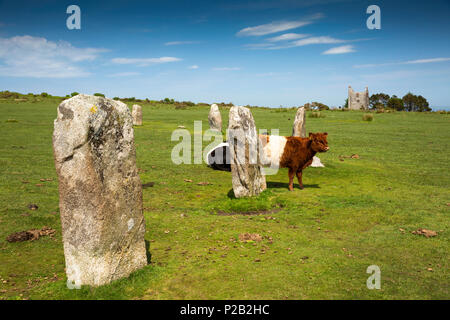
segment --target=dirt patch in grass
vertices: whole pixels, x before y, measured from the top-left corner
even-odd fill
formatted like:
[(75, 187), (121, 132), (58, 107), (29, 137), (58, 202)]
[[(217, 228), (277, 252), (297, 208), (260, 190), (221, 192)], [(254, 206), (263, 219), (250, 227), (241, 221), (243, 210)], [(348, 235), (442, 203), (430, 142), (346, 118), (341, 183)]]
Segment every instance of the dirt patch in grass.
[(252, 241), (261, 242), (263, 239), (264, 238), (260, 235), (258, 234), (244, 233), (239, 235), (239, 241), (243, 242), (247, 242)]
[(33, 241), (39, 239), (40, 237), (47, 236), (52, 236), (57, 232), (53, 229), (48, 227), (44, 227), (41, 229), (32, 229), (25, 231), (17, 232), (9, 235), (6, 240), (9, 242), (16, 242), (29, 241), (29, 240)]
[(422, 235), (428, 238), (437, 236), (437, 232), (436, 231), (420, 228), (412, 232), (412, 234), (418, 235)]

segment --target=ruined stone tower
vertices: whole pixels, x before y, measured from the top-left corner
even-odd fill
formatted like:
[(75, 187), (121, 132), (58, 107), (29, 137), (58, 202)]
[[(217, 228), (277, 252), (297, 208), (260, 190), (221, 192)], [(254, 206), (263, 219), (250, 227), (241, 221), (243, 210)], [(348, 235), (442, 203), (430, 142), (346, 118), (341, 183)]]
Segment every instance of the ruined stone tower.
[(351, 110), (367, 110), (369, 107), (369, 96), (368, 87), (366, 87), (364, 92), (354, 92), (354, 91), (351, 86), (349, 86), (348, 91), (348, 108)]

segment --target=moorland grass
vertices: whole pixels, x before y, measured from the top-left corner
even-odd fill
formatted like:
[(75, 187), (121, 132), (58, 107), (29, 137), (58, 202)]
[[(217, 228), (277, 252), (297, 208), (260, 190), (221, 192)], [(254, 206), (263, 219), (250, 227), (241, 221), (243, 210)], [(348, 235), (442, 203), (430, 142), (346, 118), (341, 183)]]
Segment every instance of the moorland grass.
[[(175, 105), (142, 103), (144, 118), (143, 126), (135, 128), (137, 159), (142, 183), (155, 182), (154, 186), (144, 189), (144, 213), (147, 225), (146, 238), (152, 263), (129, 277), (98, 288), (66, 289), (64, 262), (59, 215), (57, 182), (52, 153), (52, 134), (56, 108), (60, 100), (49, 97), (27, 102), (0, 100), (0, 298), (7, 299), (352, 299), (448, 299), (450, 279), (448, 269), (450, 190), (449, 151), (450, 145), (450, 115), (433, 113), (424, 114), (399, 112), (378, 114), (372, 124), (362, 120), (362, 112), (321, 111), (326, 117), (308, 118), (306, 122), (307, 132), (328, 131), (330, 151), (319, 156), (326, 168), (307, 168), (304, 173), (305, 189), (289, 192), (286, 168), (267, 178), (268, 188), (260, 197), (249, 199), (233, 198), (230, 173), (211, 170), (205, 165), (174, 165), (170, 158), (172, 148), (179, 142), (170, 140), (172, 131), (182, 124), (193, 133), (194, 120), (203, 120), (203, 130), (207, 129), (208, 108), (195, 106), (176, 110)], [(282, 112), (265, 108), (252, 108), (258, 129), (279, 129), (281, 135), (290, 135), (295, 109)], [(10, 243), (4, 240), (12, 232), (48, 226), (58, 230), (54, 237), (44, 237), (32, 242)], [(381, 290), (370, 290), (366, 288), (367, 268), (377, 264), (381, 270)], [(239, 242), (239, 233), (260, 233), (264, 241), (244, 243)], [(412, 234), (418, 228), (436, 230), (439, 236), (429, 238)], [(227, 123), (229, 108), (221, 108), (223, 123)], [(33, 212), (26, 207), (32, 202), (40, 208)], [(259, 215), (241, 215), (253, 211), (264, 213)], [(358, 154), (359, 158), (349, 158), (353, 154)], [(207, 181), (210, 185), (197, 185)], [(39, 179), (54, 179), (43, 182)]]

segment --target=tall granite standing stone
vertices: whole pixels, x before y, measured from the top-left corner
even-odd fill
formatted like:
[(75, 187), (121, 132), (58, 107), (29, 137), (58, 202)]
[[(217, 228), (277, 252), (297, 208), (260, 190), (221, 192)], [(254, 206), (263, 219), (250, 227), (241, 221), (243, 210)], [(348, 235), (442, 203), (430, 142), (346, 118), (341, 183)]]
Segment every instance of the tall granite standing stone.
[(131, 112), (124, 103), (104, 98), (80, 94), (61, 103), (58, 108), (57, 117), (54, 123), (53, 142), (55, 165), (59, 180), (59, 201), (67, 276), (69, 282), (75, 285), (87, 285), (96, 286), (106, 284), (113, 280), (128, 276), (132, 272), (147, 265), (146, 248), (144, 239), (145, 231), (145, 223), (142, 204), (142, 186), (137, 170)]
[(292, 134), (292, 136), (302, 137), (306, 137), (306, 132), (305, 123), (306, 115), (305, 108), (303, 107), (299, 107), (297, 111), (295, 118), (294, 123)]
[[(305, 109), (304, 107), (300, 107), (297, 111), (295, 118), (294, 123), (292, 134), (292, 136), (302, 137), (305, 138), (306, 136), (306, 129), (305, 125), (306, 119), (306, 114)], [(312, 162), (310, 166), (313, 167), (324, 167), (320, 160), (317, 156), (314, 156)]]
[(142, 125), (143, 117), (142, 111), (142, 107), (138, 105), (133, 105), (132, 109), (133, 125), (141, 126)]
[(233, 190), (236, 198), (257, 195), (266, 189), (266, 182), (265, 177), (262, 172), (262, 168), (258, 153), (258, 137), (253, 117), (249, 109), (241, 106), (235, 106), (230, 109), (228, 131), (228, 140), (230, 152)]
[(217, 104), (212, 104), (210, 110), (208, 117), (210, 128), (212, 130), (222, 131), (222, 121), (220, 112), (218, 107)]

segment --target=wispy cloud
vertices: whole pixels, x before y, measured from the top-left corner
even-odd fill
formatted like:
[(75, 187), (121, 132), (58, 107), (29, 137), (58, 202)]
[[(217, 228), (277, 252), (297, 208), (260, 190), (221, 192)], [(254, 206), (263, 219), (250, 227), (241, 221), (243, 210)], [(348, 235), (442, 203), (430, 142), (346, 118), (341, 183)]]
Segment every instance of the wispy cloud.
[(416, 64), (429, 63), (442, 62), (446, 61), (450, 61), (450, 58), (432, 58), (430, 59), (423, 59), (408, 61), (404, 62), (404, 64)]
[(288, 33), (278, 36), (266, 39), (267, 41), (272, 42), (286, 41), (290, 40), (294, 40), (304, 38), (308, 36), (307, 34)]
[(332, 48), (329, 49), (323, 52), (323, 54), (328, 55), (339, 54), (343, 54), (348, 53), (355, 52), (354, 47), (351, 45), (343, 45), (345, 46), (340, 46)]
[(114, 58), (110, 61), (116, 64), (134, 64), (142, 67), (143, 66), (147, 66), (157, 64), (167, 63), (172, 62), (181, 61), (182, 59), (174, 57), (161, 57), (157, 58)]
[(338, 39), (327, 36), (320, 36), (318, 37), (312, 37), (292, 42), (292, 45), (297, 46), (302, 46), (314, 44), (328, 44), (341, 43), (346, 41), (344, 40)]
[(301, 27), (307, 25), (312, 24), (314, 21), (323, 17), (323, 14), (317, 14), (315, 15), (301, 20), (287, 21), (278, 21), (252, 27), (247, 27), (243, 29), (236, 33), (237, 36), (259, 36), (271, 34)]
[(377, 64), (354, 65), (354, 68), (367, 68), (385, 66), (400, 65), (419, 64), (436, 63), (441, 62), (450, 61), (450, 57), (438, 57), (440, 58), (421, 59), (405, 61)]
[(240, 68), (238, 67), (216, 67), (211, 69), (214, 71), (233, 71), (240, 70)]
[(298, 47), (309, 45), (318, 44), (334, 44), (347, 42), (347, 40), (344, 40), (335, 38), (328, 36), (319, 36), (317, 37), (311, 37), (304, 39), (293, 41), (281, 46), (275, 46), (267, 49), (280, 49)]
[(89, 76), (87, 75), (91, 74), (76, 63), (86, 61), (91, 61), (97, 58), (100, 53), (107, 51), (106, 49), (94, 48), (78, 48), (65, 41), (54, 42), (41, 37), (35, 37), (26, 35), (9, 38), (0, 38), (0, 61), (4, 65), (0, 67), (0, 76), (21, 77), (48, 78), (68, 78)]
[(200, 67), (197, 65), (192, 65), (187, 68), (189, 69), (197, 69)]
[[(314, 36), (292, 41), (274, 42), (265, 42), (261, 43), (249, 44), (245, 45), (245, 47), (252, 49), (276, 50), (289, 48), (300, 47), (309, 45), (328, 44), (334, 44), (354, 42), (372, 40), (368, 38), (364, 39), (351, 39), (353, 40), (340, 39), (328, 36)], [(342, 50), (351, 46), (343, 46), (338, 49)], [(345, 53), (347, 52), (333, 52), (329, 54)]]
[(122, 72), (118, 73), (110, 74), (109, 77), (127, 77), (140, 75), (142, 73), (136, 72)]
[(167, 42), (163, 45), (170, 46), (179, 45), (192, 44), (196, 44), (201, 42), (199, 41), (170, 41), (172, 42)]

